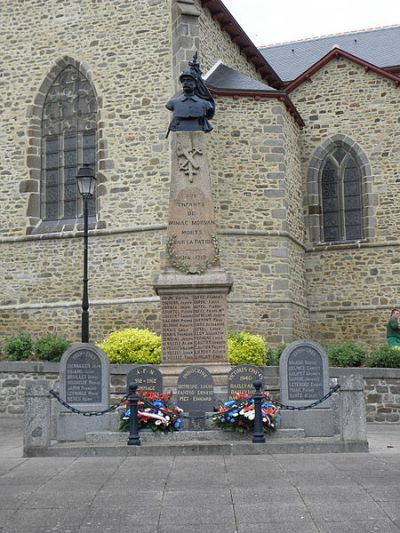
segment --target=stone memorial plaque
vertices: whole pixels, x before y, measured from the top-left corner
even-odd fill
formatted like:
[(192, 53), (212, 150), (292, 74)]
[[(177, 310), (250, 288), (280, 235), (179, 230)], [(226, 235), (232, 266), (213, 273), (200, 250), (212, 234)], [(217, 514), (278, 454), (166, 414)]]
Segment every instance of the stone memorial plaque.
[(180, 408), (189, 413), (196, 412), (196, 413), (203, 412), (212, 411), (214, 406), (214, 385), (212, 376), (208, 370), (200, 366), (191, 366), (184, 369), (178, 378), (177, 389), (177, 403)]
[(130, 383), (134, 381), (138, 386), (138, 391), (151, 392), (158, 394), (163, 394), (163, 378), (162, 374), (159, 369), (151, 365), (137, 365), (128, 372), (127, 377), (127, 391), (129, 391), (129, 387)]
[(89, 406), (91, 410), (107, 408), (109, 404), (109, 363), (108, 359), (100, 349), (89, 344), (82, 343), (69, 348), (63, 355), (60, 364), (60, 395), (68, 403), (73, 406)]
[(256, 380), (260, 380), (264, 384), (264, 377), (263, 370), (259, 367), (251, 365), (238, 365), (231, 370), (228, 375), (228, 397), (232, 398), (236, 393), (253, 395), (256, 391), (252, 383)]
[(227, 313), (226, 294), (208, 293), (189, 294), (184, 294), (161, 295), (162, 327), (162, 349), (164, 362), (189, 362), (226, 361), (227, 357), (226, 332)]
[(188, 274), (193, 274), (205, 272), (209, 266), (218, 264), (219, 258), (219, 250), (216, 235), (216, 226), (213, 202), (198, 187), (186, 187), (180, 191), (170, 203), (168, 222), (168, 237), (167, 254), (171, 265)]
[[(329, 392), (329, 373), (328, 360), (326, 354), (321, 346), (316, 343), (309, 341), (296, 341), (288, 346), (281, 355), (280, 364), (281, 401), (283, 403), (295, 406), (303, 406), (321, 398)], [(318, 406), (320, 408), (330, 408), (330, 402), (326, 401)]]

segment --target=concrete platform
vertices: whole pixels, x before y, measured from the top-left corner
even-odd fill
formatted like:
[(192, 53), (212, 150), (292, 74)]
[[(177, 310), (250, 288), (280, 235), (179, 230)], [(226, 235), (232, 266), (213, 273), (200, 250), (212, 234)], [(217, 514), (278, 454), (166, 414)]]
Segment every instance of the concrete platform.
[[(165, 433), (149, 431), (140, 431), (140, 438), (142, 443), (165, 443), (180, 442), (203, 441), (232, 441), (234, 442), (239, 441), (246, 442), (251, 441), (251, 436), (247, 433), (232, 432), (217, 430), (207, 430), (205, 431), (185, 431)], [(90, 444), (115, 444), (126, 443), (128, 436), (128, 432), (118, 432), (105, 431), (103, 432), (87, 432), (85, 441)], [(304, 430), (295, 428), (297, 429), (278, 430), (265, 436), (269, 440), (284, 439), (301, 439), (306, 436)]]
[(184, 441), (144, 442), (139, 446), (128, 446), (126, 442), (110, 443), (92, 443), (88, 442), (56, 443), (47, 448), (29, 448), (26, 457), (91, 457), (150, 456), (161, 456), (244, 455), (285, 454), (295, 454), (368, 452), (368, 442), (352, 441), (344, 441), (337, 437), (304, 437), (299, 439), (293, 438), (267, 438), (265, 443), (252, 444), (250, 436), (247, 441), (241, 440), (232, 441), (214, 440), (196, 440)]

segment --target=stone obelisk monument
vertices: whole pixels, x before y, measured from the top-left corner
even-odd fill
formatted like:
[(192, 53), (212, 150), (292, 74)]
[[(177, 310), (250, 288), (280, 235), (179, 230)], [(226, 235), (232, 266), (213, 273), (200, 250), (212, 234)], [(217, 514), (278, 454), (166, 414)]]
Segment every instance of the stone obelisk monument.
[(168, 130), (171, 135), (171, 176), (166, 255), (165, 267), (155, 281), (154, 287), (161, 300), (162, 344), (162, 358), (164, 363), (226, 362), (227, 296), (232, 286), (232, 279), (220, 266), (219, 248), (214, 204), (212, 198), (205, 135), (211, 132), (212, 126), (209, 120), (215, 113), (215, 104), (202, 79), (196, 53), (188, 70), (180, 75), (183, 93), (167, 102), (167, 108), (174, 113)]

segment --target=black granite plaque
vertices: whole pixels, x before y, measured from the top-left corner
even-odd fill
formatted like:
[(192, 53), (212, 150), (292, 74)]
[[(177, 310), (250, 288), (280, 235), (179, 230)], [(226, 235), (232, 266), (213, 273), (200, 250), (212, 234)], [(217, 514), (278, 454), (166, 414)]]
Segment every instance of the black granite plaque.
[[(304, 340), (300, 340), (292, 343), (286, 347), (281, 356), (279, 368), (280, 382), (280, 401), (284, 404), (296, 407), (306, 406), (313, 402), (322, 398), (329, 392), (329, 368), (327, 355), (322, 347), (313, 341)], [(325, 409), (330, 409), (330, 401), (328, 400), (318, 405), (318, 408)]]
[(139, 391), (148, 392), (152, 392), (158, 394), (163, 394), (163, 377), (161, 372), (155, 367), (151, 365), (138, 365), (128, 372), (127, 377), (127, 390), (129, 390), (129, 386), (132, 381), (136, 382)]
[(310, 400), (317, 400), (324, 396), (324, 383), (323, 362), (321, 354), (311, 346), (298, 346), (289, 356), (287, 362), (287, 381), (288, 399), (293, 401)]
[(191, 366), (185, 368), (179, 376), (177, 386), (177, 400), (178, 406), (186, 412), (194, 413), (198, 416), (202, 412), (212, 411), (214, 406), (214, 385), (212, 376), (208, 370), (200, 366)]
[(82, 403), (88, 403), (93, 404), (102, 402), (102, 363), (100, 357), (92, 350), (83, 348), (72, 353), (68, 358), (66, 362), (65, 378), (66, 398), (67, 403), (79, 404)]
[(259, 367), (251, 365), (238, 365), (231, 370), (228, 375), (228, 397), (230, 398), (237, 393), (254, 395), (255, 391), (253, 384), (254, 380), (260, 380), (264, 385), (264, 375), (262, 369)]

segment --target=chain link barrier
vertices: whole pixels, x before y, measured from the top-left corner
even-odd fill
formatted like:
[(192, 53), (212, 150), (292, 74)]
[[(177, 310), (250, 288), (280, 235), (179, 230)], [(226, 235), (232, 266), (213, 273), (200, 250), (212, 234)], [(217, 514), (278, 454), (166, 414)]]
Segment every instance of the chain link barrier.
[(128, 395), (125, 395), (118, 403), (111, 406), (107, 409), (100, 411), (82, 411), (78, 409), (73, 407), (61, 398), (58, 393), (53, 390), (50, 390), (49, 393), (52, 396), (62, 405), (73, 413), (78, 414), (89, 417), (92, 416), (100, 416), (105, 414), (111, 412), (115, 411), (119, 407), (128, 399)]
[(340, 386), (341, 385), (337, 385), (331, 389), (325, 396), (320, 399), (315, 401), (312, 403), (305, 406), (292, 406), (281, 403), (280, 402), (271, 400), (270, 403), (271, 403), (276, 406), (282, 408), (286, 410), (292, 410), (292, 411), (296, 410), (301, 411), (313, 408), (322, 403), (332, 396), (333, 394), (339, 390)]
[[(117, 403), (102, 411), (82, 411), (73, 407), (61, 398), (58, 393), (50, 389), (49, 394), (55, 398), (58, 402), (73, 413), (85, 416), (100, 416), (118, 409), (124, 402), (128, 400), (129, 395), (124, 395), (122, 399)], [(305, 406), (292, 406), (284, 404), (280, 402), (265, 398), (265, 402), (266, 402), (286, 410), (296, 411), (302, 411), (313, 408), (322, 403), (332, 396), (333, 394), (339, 390), (340, 385), (336, 385), (324, 397)], [(249, 400), (237, 404), (231, 408), (221, 413), (215, 412), (211, 414), (197, 415), (193, 415), (181, 413), (173, 413), (179, 418), (196, 420), (197, 419), (205, 419), (228, 415), (231, 411), (240, 410), (248, 404)], [(150, 401), (143, 397), (139, 396), (140, 400), (139, 401), (149, 408), (156, 409), (166, 415), (171, 416), (172, 412), (167, 409), (161, 408), (155, 408), (153, 404)]]

